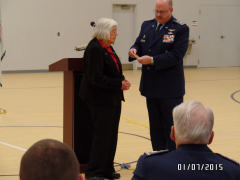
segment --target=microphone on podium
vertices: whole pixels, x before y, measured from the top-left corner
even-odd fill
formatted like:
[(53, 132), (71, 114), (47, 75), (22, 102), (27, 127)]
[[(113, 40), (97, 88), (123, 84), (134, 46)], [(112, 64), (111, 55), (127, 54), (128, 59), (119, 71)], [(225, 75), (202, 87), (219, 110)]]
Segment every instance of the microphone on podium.
[[(84, 46), (76, 46), (74, 49), (74, 50), (79, 51), (84, 51), (86, 49), (87, 45), (82, 45)], [(97, 24), (93, 21), (91, 21), (90, 24), (91, 27), (95, 27), (96, 25)]]
[(96, 23), (93, 21), (91, 21), (90, 24), (93, 28), (94, 27), (96, 26)]
[(74, 50), (78, 51), (82, 51), (86, 49), (87, 46), (85, 45), (81, 46), (76, 46)]

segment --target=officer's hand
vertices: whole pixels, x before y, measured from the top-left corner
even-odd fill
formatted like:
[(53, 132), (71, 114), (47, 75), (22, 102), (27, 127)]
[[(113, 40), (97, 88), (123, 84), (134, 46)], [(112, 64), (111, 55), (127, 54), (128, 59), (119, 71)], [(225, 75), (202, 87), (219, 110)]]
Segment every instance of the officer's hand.
[(129, 56), (132, 58), (136, 58), (135, 54), (136, 55), (137, 54), (137, 50), (133, 48), (129, 50)]
[(137, 60), (140, 64), (145, 65), (147, 65), (152, 63), (152, 57), (145, 55), (146, 56), (139, 57)]

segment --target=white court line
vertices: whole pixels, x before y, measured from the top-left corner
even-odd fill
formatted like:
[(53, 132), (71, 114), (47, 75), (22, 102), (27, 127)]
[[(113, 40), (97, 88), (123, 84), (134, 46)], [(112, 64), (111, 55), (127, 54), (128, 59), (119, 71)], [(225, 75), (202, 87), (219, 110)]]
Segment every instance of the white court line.
[(28, 149), (25, 149), (12, 145), (2, 142), (0, 142), (0, 144), (1, 144), (14, 148), (19, 150), (26, 151)]

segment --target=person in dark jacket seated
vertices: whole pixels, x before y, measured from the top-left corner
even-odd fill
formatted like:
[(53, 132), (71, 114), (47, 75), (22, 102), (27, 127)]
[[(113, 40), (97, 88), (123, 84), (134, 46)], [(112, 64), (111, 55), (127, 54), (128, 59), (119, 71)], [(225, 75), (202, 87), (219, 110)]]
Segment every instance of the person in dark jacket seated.
[(20, 171), (19, 175), (21, 180), (83, 180), (85, 179), (83, 175), (80, 175), (80, 168), (78, 160), (73, 150), (67, 145), (59, 141), (52, 139), (45, 139), (39, 141), (35, 143), (26, 151), (22, 157), (20, 167)]
[(175, 141), (177, 149), (172, 151), (164, 150), (146, 153), (139, 158), (136, 169), (132, 178), (132, 180), (196, 180), (240, 180), (240, 168), (239, 163), (221, 155), (213, 152), (211, 150), (207, 145), (212, 142), (214, 134), (213, 130), (214, 118), (212, 110), (204, 106), (200, 102), (194, 101), (188, 101), (190, 102), (185, 102), (177, 106), (173, 109), (173, 120), (174, 124), (171, 129), (171, 139)]

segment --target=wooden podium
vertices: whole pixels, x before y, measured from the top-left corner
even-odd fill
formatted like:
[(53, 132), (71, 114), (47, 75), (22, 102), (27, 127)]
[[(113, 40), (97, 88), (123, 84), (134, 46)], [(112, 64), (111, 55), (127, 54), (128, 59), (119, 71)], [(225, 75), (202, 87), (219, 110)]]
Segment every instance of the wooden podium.
[(92, 129), (89, 122), (90, 114), (85, 104), (81, 100), (79, 96), (79, 90), (82, 78), (83, 68), (83, 58), (64, 58), (54, 63), (49, 65), (49, 72), (60, 71), (64, 71), (64, 82), (63, 113), (63, 142), (67, 144), (72, 147), (75, 152), (80, 164), (80, 169), (81, 173), (85, 172), (86, 167), (88, 162), (91, 142), (92, 134)]

